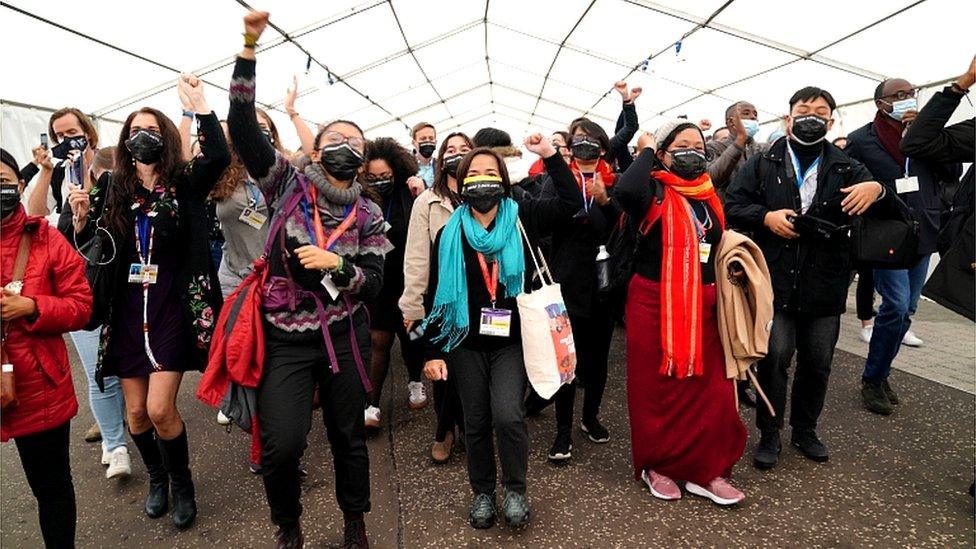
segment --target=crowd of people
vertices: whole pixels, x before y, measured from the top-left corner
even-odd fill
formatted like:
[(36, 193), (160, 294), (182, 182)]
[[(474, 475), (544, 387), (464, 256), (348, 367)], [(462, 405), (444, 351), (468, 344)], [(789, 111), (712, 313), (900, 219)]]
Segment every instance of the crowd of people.
[[(828, 461), (828, 447), (816, 434), (849, 287), (858, 273), (858, 309), (870, 346), (860, 386), (865, 409), (889, 415), (900, 402), (889, 377), (901, 343), (919, 344), (910, 329), (932, 255), (973, 239), (973, 167), (973, 118), (948, 127), (947, 120), (976, 79), (976, 63), (922, 107), (909, 81), (889, 78), (875, 88), (876, 118), (839, 141), (826, 141), (838, 107), (829, 91), (809, 85), (786, 98), (783, 131), (761, 144), (757, 109), (746, 100), (730, 105), (720, 129), (678, 118), (641, 132), (635, 104), (643, 90), (616, 83), (622, 110), (613, 136), (587, 117), (569, 121), (566, 131), (526, 136), (523, 148), (539, 158), (525, 171), (509, 134), (494, 128), (438, 135), (435, 125), (421, 122), (411, 129), (412, 151), (389, 136), (368, 140), (354, 120), (335, 120), (312, 131), (296, 111), (296, 84), (284, 104), (300, 139), (300, 150), (287, 150), (270, 116), (255, 105), (256, 46), (270, 19), (266, 12), (251, 12), (244, 18), (244, 44), (234, 67), (227, 120), (217, 119), (197, 78), (184, 74), (176, 84), (183, 110), (179, 125), (157, 109), (141, 108), (127, 116), (116, 144), (105, 146), (85, 113), (70, 107), (51, 114), (48, 136), (25, 167), (4, 149), (0, 166), (3, 368), (2, 441), (14, 440), (37, 504), (41, 532), (47, 547), (74, 547), (76, 505), (69, 458), (70, 420), (78, 411), (63, 334), (70, 334), (86, 373), (95, 425), (84, 437), (101, 443), (107, 479), (131, 475), (130, 440), (149, 478), (144, 513), (187, 529), (197, 517), (197, 496), (189, 466), (192, 446), (176, 400), (185, 371), (206, 370), (199, 395), (220, 384), (218, 423), (249, 423), (253, 441), (249, 469), (262, 477), (278, 547), (302, 547), (301, 463), (315, 408), (321, 407), (334, 465), (336, 498), (345, 518), (344, 547), (369, 547), (365, 518), (371, 507), (367, 431), (381, 429), (381, 397), (396, 340), (408, 374), (406, 405), (415, 411), (429, 404), (423, 378), (430, 380), (436, 418), (429, 450), (433, 463), (445, 464), (463, 443), (472, 496), (468, 518), (473, 528), (489, 528), (502, 517), (513, 528), (531, 522), (528, 417), (553, 403), (557, 426), (547, 458), (556, 464), (572, 459), (576, 393), (583, 391), (578, 431), (593, 444), (607, 443), (617, 432), (600, 420), (614, 326), (626, 329), (626, 382), (634, 476), (659, 500), (679, 500), (684, 491), (727, 506), (746, 498), (732, 483), (732, 470), (744, 453), (748, 433), (738, 407), (756, 405), (755, 467), (770, 470), (779, 460), (791, 364), (796, 357), (789, 417), (792, 445), (813, 462)], [(550, 396), (529, 384), (523, 353), (521, 299), (544, 283), (543, 269), (561, 285), (575, 352), (575, 372)], [(856, 263), (851, 225), (907, 210), (918, 229), (909, 263), (888, 269)], [(252, 364), (242, 391), (232, 390), (233, 366), (214, 369), (216, 351), (255, 295), (260, 298)], [(747, 334), (749, 355), (729, 348), (727, 333)], [(723, 314), (743, 294), (752, 300), (751, 313)], [(496, 450), (502, 478), (499, 508)], [(882, 298), (875, 317), (874, 292)]]

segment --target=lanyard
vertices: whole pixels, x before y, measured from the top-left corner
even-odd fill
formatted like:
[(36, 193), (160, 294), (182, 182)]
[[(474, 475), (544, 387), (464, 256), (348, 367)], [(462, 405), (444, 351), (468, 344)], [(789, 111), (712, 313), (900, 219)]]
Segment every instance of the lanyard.
[(904, 177), (907, 178), (909, 177), (910, 159), (911, 158), (906, 157), (905, 162), (905, 168)]
[(256, 185), (250, 180), (246, 180), (245, 185), (249, 195), (249, 205), (252, 209), (256, 207), (260, 199), (260, 192)]
[[(330, 250), (338, 239), (356, 220), (356, 211), (353, 205), (346, 205), (345, 210), (346, 214), (345, 218), (341, 223), (330, 235), (328, 239), (325, 238), (319, 210), (317, 206), (317, 190), (313, 185), (309, 192), (311, 197), (303, 202), (302, 212), (307, 231), (314, 244), (319, 247), (326, 250)], [(310, 203), (315, 206), (309, 207)]]
[[(594, 199), (592, 196), (587, 197), (586, 184), (587, 182), (585, 174), (581, 171), (577, 169), (576, 174), (578, 174), (581, 184), (581, 190), (583, 198), (584, 207), (584, 211), (588, 214), (590, 209), (592, 206)], [(591, 182), (595, 177), (596, 173), (595, 171), (591, 177)]]
[(696, 232), (700, 241), (704, 241), (706, 234), (713, 226), (713, 222), (708, 209), (704, 204), (702, 205), (705, 213), (705, 221), (703, 222), (699, 219), (690, 201), (686, 200), (686, 203), (688, 207), (689, 213), (694, 221)]
[(802, 187), (807, 178), (818, 166), (822, 157), (818, 156), (818, 158), (810, 165), (806, 171), (801, 174), (800, 165), (798, 160), (795, 154), (789, 146), (786, 147), (790, 155), (794, 167), (794, 171), (796, 179), (796, 184), (798, 188)]
[[(150, 265), (151, 261), (154, 239), (154, 229), (151, 224), (150, 218), (144, 213), (140, 211), (137, 215), (135, 229), (136, 247), (139, 260), (144, 269)], [(160, 371), (164, 368), (155, 358), (150, 346), (149, 339), (148, 302), (150, 282), (148, 277), (144, 276), (142, 284), (142, 292), (143, 302), (142, 306), (143, 318), (143, 330), (144, 348), (151, 365), (155, 371)], [(147, 242), (147, 247), (144, 255), (142, 247), (143, 242)]]
[(490, 296), (492, 307), (494, 309), (497, 295), (497, 286), (499, 278), (499, 261), (496, 259), (492, 264), (492, 270), (490, 274), (489, 273), (485, 257), (481, 252), (477, 252), (478, 257), (484, 281)]

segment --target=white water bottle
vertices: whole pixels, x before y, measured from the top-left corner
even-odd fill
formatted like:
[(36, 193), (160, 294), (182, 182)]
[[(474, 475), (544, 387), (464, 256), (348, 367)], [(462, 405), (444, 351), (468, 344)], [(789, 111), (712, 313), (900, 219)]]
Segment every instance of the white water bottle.
[(600, 291), (608, 290), (610, 283), (609, 263), (610, 255), (607, 250), (605, 245), (600, 245), (596, 259), (596, 264), (598, 287)]

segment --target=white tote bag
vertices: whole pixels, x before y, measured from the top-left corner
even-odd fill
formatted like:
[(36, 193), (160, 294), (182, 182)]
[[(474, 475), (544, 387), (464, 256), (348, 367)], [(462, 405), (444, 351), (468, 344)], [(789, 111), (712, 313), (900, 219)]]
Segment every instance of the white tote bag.
[(536, 251), (529, 239), (520, 220), (518, 226), (532, 257), (536, 272), (543, 286), (539, 289), (531, 292), (527, 289), (516, 298), (521, 320), (521, 333), (525, 366), (528, 379), (536, 393), (544, 399), (550, 399), (563, 384), (571, 383), (575, 377), (576, 357), (575, 346), (568, 313), (561, 294), (560, 285), (554, 282), (541, 252)]

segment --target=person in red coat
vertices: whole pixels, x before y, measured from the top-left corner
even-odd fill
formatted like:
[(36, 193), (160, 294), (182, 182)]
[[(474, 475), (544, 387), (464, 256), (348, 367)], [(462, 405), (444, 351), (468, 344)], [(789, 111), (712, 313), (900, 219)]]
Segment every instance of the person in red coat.
[[(3, 286), (0, 306), (3, 328), (3, 372), (6, 377), (13, 371), (15, 403), (7, 405), (8, 392), (4, 386), (4, 408), (0, 417), (0, 442), (14, 439), (28, 483), (37, 501), (41, 532), (47, 547), (74, 547), (76, 507), (69, 460), (69, 424), (78, 409), (67, 351), (63, 339), (65, 333), (81, 329), (91, 316), (92, 295), (84, 273), (84, 261), (63, 236), (42, 217), (28, 216), (19, 199), (24, 186), (14, 159), (7, 151), (0, 149), (0, 282)], [(30, 247), (21, 285), (12, 280), (21, 237), (25, 232), (30, 236)]]

